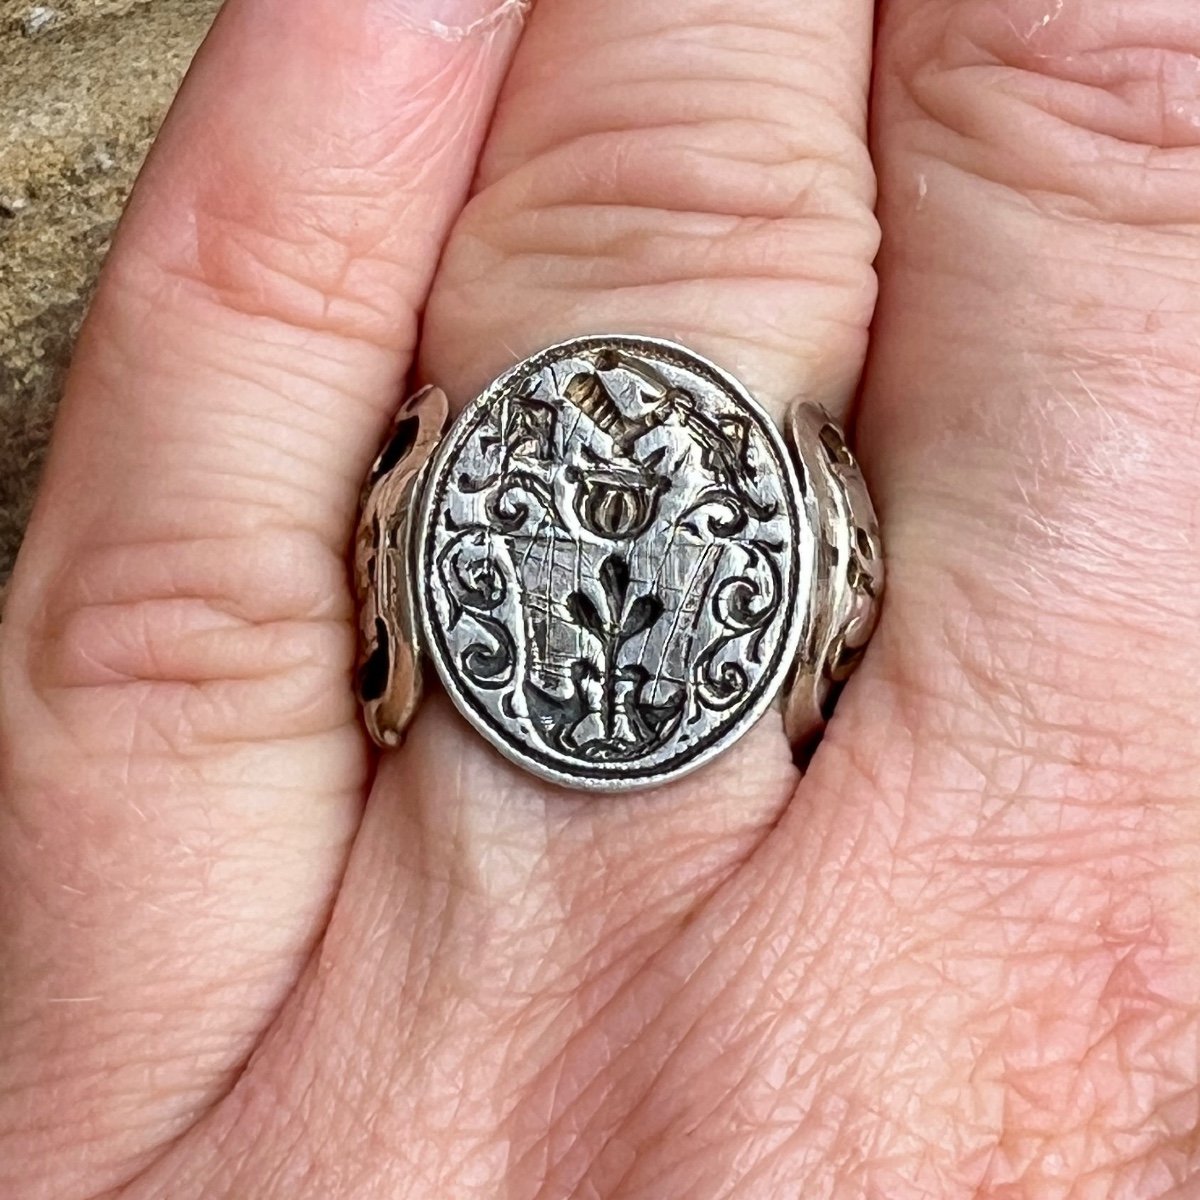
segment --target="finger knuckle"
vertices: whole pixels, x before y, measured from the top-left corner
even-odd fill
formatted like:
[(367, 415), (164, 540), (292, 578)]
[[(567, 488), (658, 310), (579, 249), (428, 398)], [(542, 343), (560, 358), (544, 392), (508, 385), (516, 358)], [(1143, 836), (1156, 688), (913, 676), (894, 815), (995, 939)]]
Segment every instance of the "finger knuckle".
[(271, 321), (304, 332), (337, 336), (391, 349), (412, 339), (411, 321), (396, 320), (419, 300), (429, 269), (419, 231), (422, 225), (444, 222), (439, 184), (452, 183), (446, 164), (456, 131), (452, 123), (430, 123), (430, 97), (439, 71), (467, 74), (474, 57), (456, 50), (431, 53), (419, 76), (403, 91), (384, 77), (384, 66), (360, 49), (338, 53), (325, 68), (331, 76), (358, 71), (362, 89), (336, 92), (320, 109), (311, 101), (274, 116), (273, 139), (249, 134), (241, 112), (215, 126), (189, 129), (190, 112), (179, 118), (187, 132), (219, 150), (186, 172), (167, 155), (151, 160), (136, 197), (136, 236), (126, 240), (111, 269), (148, 278), (150, 288), (164, 289), (218, 315)]
[(1141, 224), (1164, 224), (1197, 218), (1195, 196), (1200, 174), (1200, 103), (1196, 96), (1197, 56), (1200, 52), (1200, 13), (1193, 6), (1125, 5), (1116, 0), (974, 0), (953, 4), (925, 1), (907, 10), (903, 32), (894, 28), (895, 71), (926, 124), (926, 151), (968, 172), (1017, 190), (1033, 201), (1070, 215)]
[(832, 147), (816, 147), (802, 135), (739, 117), (679, 126), (669, 125), (588, 132), (546, 151), (484, 193), (473, 214), (480, 230), (511, 251), (553, 254), (559, 248), (566, 266), (582, 241), (616, 272), (641, 269), (640, 280), (649, 283), (657, 270), (669, 278), (671, 264), (703, 274), (801, 276), (822, 240), (828, 241), (831, 260), (840, 253), (856, 264), (873, 243), (874, 230), (860, 144), (844, 139), (849, 161)]
[[(772, 35), (764, 42), (780, 55), (765, 69), (763, 49), (756, 54), (757, 76), (731, 51), (711, 47), (684, 60), (676, 76), (663, 73), (664, 35), (655, 32), (636, 45), (620, 45), (621, 61), (608, 63), (617, 80), (576, 88), (549, 118), (536, 117), (548, 99), (542, 86), (532, 86), (510, 103), (510, 121), (529, 111), (536, 134), (516, 147), (502, 143), (482, 165), (481, 186), (460, 220), (430, 306), (439, 324), (452, 329), (478, 307), (479, 288), (531, 298), (538, 326), (595, 323), (607, 308), (668, 337), (692, 327), (792, 357), (802, 343), (849, 371), (859, 362), (876, 292), (872, 264), (879, 237), (873, 211), (873, 178), (858, 111), (807, 86), (784, 64), (795, 61), (796, 48)], [(724, 35), (729, 42), (745, 32), (734, 21)], [(715, 284), (724, 300), (719, 309), (707, 298)]]
[(212, 745), (323, 733), (353, 721), (350, 677), (355, 649), (341, 564), (315, 537), (281, 533), (270, 536), (216, 538), (76, 550), (55, 576), (19, 640), (23, 651), (16, 666), (31, 691), (75, 745), (100, 751), (197, 750)]
[[(332, 336), (386, 349), (407, 348), (414, 336), (411, 321), (396, 320), (407, 311), (414, 286), (406, 262), (389, 254), (385, 235), (377, 229), (340, 230), (329, 228), (332, 218), (320, 205), (308, 204), (298, 195), (289, 207), (275, 190), (271, 205), (252, 212), (230, 212), (211, 197), (198, 201), (189, 216), (195, 242), (182, 253), (154, 247), (136, 256), (132, 251), (113, 260), (105, 283), (133, 295), (168, 296), (172, 305), (219, 326), (233, 318), (240, 322), (248, 318), (302, 333)], [(371, 206), (364, 200), (359, 210), (369, 227)]]

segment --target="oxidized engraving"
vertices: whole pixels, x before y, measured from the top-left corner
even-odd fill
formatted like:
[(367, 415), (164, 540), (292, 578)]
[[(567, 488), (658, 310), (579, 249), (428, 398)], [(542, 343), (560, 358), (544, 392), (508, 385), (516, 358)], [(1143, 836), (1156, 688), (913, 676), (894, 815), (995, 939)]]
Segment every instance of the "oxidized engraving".
[(355, 544), (355, 570), (360, 603), (360, 655), (358, 689), (368, 730), (377, 744), (390, 748), (398, 746), (422, 699), (422, 666), (412, 591), (411, 530), (421, 477), (440, 439), (448, 413), (448, 399), (440, 389), (428, 386), (409, 398), (398, 413), (388, 440), (368, 476)]
[(703, 360), (665, 342), (615, 337), (582, 339), (546, 350), (498, 379), (452, 426), (430, 468), (416, 540), (419, 601), (425, 645), (458, 708), (506, 755), (543, 776), (570, 784), (613, 789), (654, 784), (691, 770), (736, 739), (776, 697), (794, 658), (813, 576), (814, 541), (792, 464), (776, 427), (737, 383)]
[(785, 730), (795, 746), (808, 741), (822, 729), (840, 685), (853, 673), (874, 631), (884, 586), (885, 574), (879, 527), (863, 475), (840, 429), (824, 409), (812, 402), (795, 405), (791, 419), (791, 437), (805, 480), (804, 490), (811, 512), (810, 521), (818, 532), (810, 614), (785, 708)]

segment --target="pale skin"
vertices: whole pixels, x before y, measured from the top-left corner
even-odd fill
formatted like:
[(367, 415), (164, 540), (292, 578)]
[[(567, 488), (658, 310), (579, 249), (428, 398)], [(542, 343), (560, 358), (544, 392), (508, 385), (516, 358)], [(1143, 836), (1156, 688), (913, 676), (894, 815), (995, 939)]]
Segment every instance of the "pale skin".
[[(889, 0), (877, 15), (868, 0), (539, 0), (230, 0), (182, 92), (125, 218), (78, 349), (45, 481), (2, 622), (0, 870), (0, 1193), (8, 1200), (491, 1200), (1167, 1200), (1200, 1191), (1200, 458), (1200, 8), (1180, 0)], [(516, 358), (563, 337), (607, 330), (681, 339), (740, 376), (778, 416), (798, 394), (850, 415), (882, 518), (891, 582), (879, 633), (803, 778), (773, 715), (713, 767), (655, 793), (595, 800), (555, 790), (505, 764), (432, 695), (402, 751), (373, 758), (352, 697), (353, 605), (345, 563), (361, 479), (409, 379), (436, 380), (459, 406)]]

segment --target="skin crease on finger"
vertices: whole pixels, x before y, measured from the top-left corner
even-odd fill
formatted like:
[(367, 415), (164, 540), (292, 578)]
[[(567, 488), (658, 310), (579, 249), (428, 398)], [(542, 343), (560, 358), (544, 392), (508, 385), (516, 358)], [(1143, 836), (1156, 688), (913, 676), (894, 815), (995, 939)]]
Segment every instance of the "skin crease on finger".
[[(123, 1194), (129, 1200), (255, 1197), (656, 1200), (1194, 1200), (1200, 979), (1194, 923), (1197, 863), (1194, 645), (1186, 640), (1195, 546), (1188, 462), (1200, 267), (1182, 176), (1200, 169), (1169, 84), (1183, 57), (1200, 55), (1200, 21), (1159, 0), (1130, 29), (1117, 2), (956, 3), (895, 3), (881, 35), (879, 142), (884, 181), (884, 297), (861, 425), (891, 544), (892, 590), (881, 631), (802, 787), (776, 826), (705, 877), (700, 896), (649, 903), (637, 880), (680, 855), (682, 887), (700, 862), (682, 826), (648, 845), (636, 818), (604, 846), (614, 877), (565, 878), (566, 844), (596, 833), (565, 804), (544, 812), (537, 870), (529, 868), (528, 785), (457, 743), (443, 706), (420, 723), (407, 761), (444, 764), (437, 789), (411, 786), (404, 799), (434, 810), (446, 797), (490, 789), (493, 827), (484, 831), (457, 812), (424, 823), (395, 802), (374, 805), (321, 954), (230, 1098)], [(1050, 313), (1069, 360), (1035, 352), (1007, 309)], [(493, 238), (485, 262), (540, 257)], [(1110, 549), (1118, 523), (1137, 517), (1142, 534)], [(1091, 94), (1063, 84), (1083, 71), (1104, 80)], [(1150, 315), (1154, 379), (1139, 377)], [(1034, 268), (1043, 258), (1071, 264), (1069, 275)], [(988, 400), (1026, 405), (1008, 417)], [(1171, 150), (1171, 171), (1146, 170)], [(709, 786), (737, 791), (732, 772)]]

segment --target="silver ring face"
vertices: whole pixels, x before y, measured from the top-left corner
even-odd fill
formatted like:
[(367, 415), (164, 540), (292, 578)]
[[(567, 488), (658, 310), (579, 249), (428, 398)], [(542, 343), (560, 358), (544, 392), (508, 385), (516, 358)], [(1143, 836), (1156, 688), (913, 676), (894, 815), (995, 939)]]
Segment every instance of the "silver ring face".
[(552, 347), (514, 367), (467, 407), (448, 432), (431, 466), (416, 532), (418, 599), (425, 646), (457, 708), (507, 757), (540, 776), (577, 788), (615, 790), (648, 787), (682, 775), (720, 753), (750, 727), (776, 697), (795, 658), (814, 570), (814, 539), (789, 453), (772, 421), (737, 382), (697, 355), (669, 343), (629, 337), (588, 337)]

